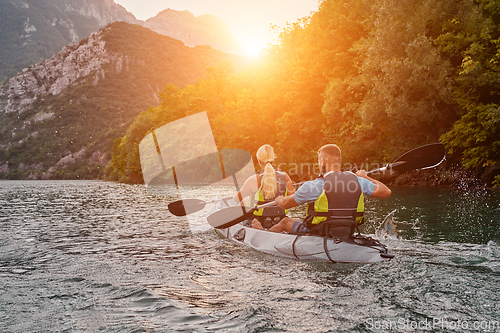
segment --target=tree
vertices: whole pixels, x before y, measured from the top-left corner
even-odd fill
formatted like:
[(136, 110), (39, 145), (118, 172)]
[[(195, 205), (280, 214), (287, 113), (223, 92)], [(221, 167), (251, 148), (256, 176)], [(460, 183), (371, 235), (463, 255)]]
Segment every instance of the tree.
[(500, 113), (499, 109), (500, 95), (500, 0), (483, 0), (475, 1), (461, 0), (457, 8), (447, 22), (444, 33), (438, 38), (438, 44), (443, 52), (448, 56), (455, 65), (454, 88), (454, 98), (460, 108), (458, 112), (459, 120), (454, 124), (452, 129), (441, 137), (451, 153), (456, 153), (462, 155), (462, 162), (465, 167), (484, 167), (500, 163)]
[[(371, 157), (379, 160), (393, 158), (400, 152), (421, 144), (437, 141), (440, 135), (449, 129), (454, 119), (454, 108), (451, 93), (451, 66), (441, 55), (433, 43), (432, 34), (442, 17), (443, 2), (431, 0), (425, 1), (408, 0), (389, 2), (380, 0), (371, 3), (370, 17), (364, 21), (364, 27), (368, 33), (357, 41), (349, 51), (357, 56), (358, 75), (352, 75), (346, 78), (333, 78), (329, 85), (324, 110), (337, 132), (332, 134), (343, 139), (346, 145), (351, 147), (358, 161)], [(336, 118), (343, 120), (343, 127), (335, 123)]]

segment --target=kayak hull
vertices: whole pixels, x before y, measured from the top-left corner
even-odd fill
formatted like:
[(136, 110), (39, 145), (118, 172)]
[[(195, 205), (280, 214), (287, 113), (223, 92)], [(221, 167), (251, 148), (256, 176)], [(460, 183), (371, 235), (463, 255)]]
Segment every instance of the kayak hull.
[[(356, 236), (352, 239), (343, 239), (343, 240), (310, 235), (296, 235), (284, 233), (277, 233), (251, 228), (243, 225), (244, 222), (225, 229), (214, 229), (223, 237), (229, 239), (237, 244), (249, 247), (261, 252), (281, 257), (294, 258), (302, 260), (325, 261), (344, 263), (370, 263), (383, 261), (394, 257), (383, 244), (369, 237), (360, 235)], [(211, 213), (235, 205), (232, 201), (219, 201), (215, 203)]]

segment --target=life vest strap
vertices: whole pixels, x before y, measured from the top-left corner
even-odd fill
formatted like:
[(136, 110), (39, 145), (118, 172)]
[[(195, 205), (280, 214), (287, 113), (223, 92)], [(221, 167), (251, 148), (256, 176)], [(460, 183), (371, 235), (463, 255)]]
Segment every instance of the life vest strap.
[[(307, 216), (308, 215), (321, 217), (334, 218), (332, 219), (339, 218), (343, 219), (352, 217), (353, 218), (361, 217), (365, 216), (363, 212), (357, 212), (356, 209), (352, 208), (342, 209), (329, 209), (328, 212), (317, 212), (315, 211), (313, 206), (309, 205), (307, 212)], [(351, 215), (333, 215), (333, 214), (339, 212), (347, 212), (347, 213), (351, 212)]]

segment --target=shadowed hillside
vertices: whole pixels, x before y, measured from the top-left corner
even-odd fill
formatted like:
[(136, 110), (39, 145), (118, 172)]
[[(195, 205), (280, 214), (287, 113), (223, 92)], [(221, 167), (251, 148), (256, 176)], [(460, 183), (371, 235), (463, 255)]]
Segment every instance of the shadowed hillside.
[(139, 23), (135, 16), (112, 0), (26, 0), (20, 1), (0, 0), (0, 81), (10, 78), (25, 68), (33, 64), (49, 58), (61, 50), (64, 46), (87, 37), (109, 23), (117, 21), (123, 21), (131, 23)]

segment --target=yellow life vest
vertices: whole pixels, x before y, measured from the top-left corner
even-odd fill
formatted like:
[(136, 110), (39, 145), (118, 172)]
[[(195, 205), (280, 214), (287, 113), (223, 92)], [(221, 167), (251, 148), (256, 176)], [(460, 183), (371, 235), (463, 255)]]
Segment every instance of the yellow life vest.
[(332, 221), (336, 219), (351, 219), (359, 225), (363, 223), (364, 203), (364, 195), (361, 189), (361, 186), (356, 175), (350, 172), (331, 172), (323, 176), (325, 183), (323, 191), (316, 201), (308, 204), (306, 221), (309, 226), (312, 227), (326, 221)]
[[(254, 207), (266, 203), (273, 201), (277, 197), (281, 195), (287, 196), (287, 181), (286, 174), (280, 171), (276, 171), (277, 189), (275, 196), (271, 199), (265, 199), (261, 190), (260, 189), (252, 195), (250, 197), (249, 207)], [(276, 217), (283, 216), (288, 213), (288, 210), (285, 210), (277, 206), (273, 206), (269, 207), (266, 207), (258, 210), (253, 213), (256, 216), (272, 217)], [(262, 184), (263, 173), (260, 171), (257, 175), (260, 179), (260, 184)]]

